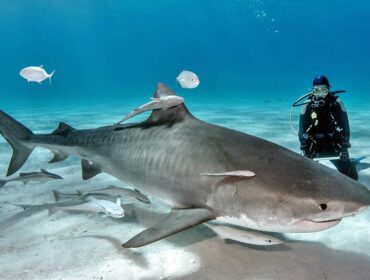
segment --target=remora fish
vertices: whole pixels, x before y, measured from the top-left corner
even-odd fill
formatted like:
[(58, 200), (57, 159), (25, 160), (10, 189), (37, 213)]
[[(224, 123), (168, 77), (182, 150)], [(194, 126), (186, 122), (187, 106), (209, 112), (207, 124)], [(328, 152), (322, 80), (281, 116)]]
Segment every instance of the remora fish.
[(0, 188), (1, 188), (6, 184), (10, 182), (20, 181), (26, 184), (30, 181), (46, 182), (49, 181), (59, 179), (63, 179), (62, 177), (56, 174), (54, 174), (45, 170), (46, 169), (41, 169), (41, 171), (40, 172), (20, 173), (19, 176), (5, 180), (0, 180)]
[(150, 203), (150, 202), (149, 198), (136, 189), (135, 190), (124, 188), (118, 187), (111, 185), (107, 187), (102, 189), (96, 189), (84, 192), (82, 192), (78, 191), (77, 194), (68, 194), (59, 192), (55, 190), (53, 192), (56, 201), (57, 201), (64, 197), (69, 197), (81, 199), (92, 195), (97, 196), (95, 195), (104, 196), (115, 198), (119, 197), (122, 198), (127, 197), (131, 197), (136, 198), (136, 199), (145, 203)]
[(183, 103), (184, 99), (178, 96), (174, 96), (170, 95), (172, 96), (162, 96), (159, 98), (152, 98), (152, 101), (149, 102), (135, 109), (130, 113), (124, 117), (118, 122), (115, 124), (117, 125), (141, 113), (152, 110), (157, 109), (165, 109), (176, 106)]
[[(27, 128), (3, 112), (0, 112), (0, 132), (10, 143), (14, 150), (13, 156), (8, 169), (8, 175), (13, 174), (23, 165), (34, 148), (39, 146), (48, 148), (58, 155), (77, 155), (81, 157), (83, 178), (88, 179), (102, 172), (110, 174), (141, 191), (158, 197), (174, 207), (167, 217), (126, 242), (122, 247), (138, 247), (148, 244), (207, 221), (216, 219), (223, 222), (261, 231), (278, 232), (313, 232), (329, 228), (339, 223), (343, 218), (357, 214), (370, 206), (370, 191), (363, 185), (331, 169), (266, 140), (199, 120), (190, 114), (184, 104), (164, 110), (154, 110), (148, 119), (140, 123), (118, 126), (109, 126), (96, 129), (77, 130), (63, 123), (51, 134), (34, 134)], [(159, 99), (162, 94), (175, 95), (172, 91), (160, 83), (154, 97)]]
[(40, 84), (41, 84), (41, 82), (48, 78), (51, 85), (51, 79), (55, 72), (55, 70), (51, 73), (49, 74), (44, 70), (42, 65), (40, 66), (32, 66), (24, 68), (19, 72), (20, 76), (27, 80), (29, 82), (36, 82)]
[(26, 210), (31, 208), (40, 211), (46, 209), (48, 210), (50, 215), (58, 211), (88, 212), (95, 213), (103, 213), (108, 216), (115, 218), (120, 218), (124, 216), (124, 211), (121, 206), (120, 198), (117, 199), (116, 203), (106, 200), (99, 200), (94, 198), (90, 198), (90, 201), (86, 202), (85, 200), (80, 202), (76, 201), (63, 202), (37, 205), (32, 205), (14, 204), (21, 207)]
[(255, 245), (269, 246), (282, 244), (283, 241), (276, 237), (267, 234), (263, 234), (260, 232), (251, 231), (239, 229), (233, 227), (220, 225), (216, 225), (207, 223), (206, 225), (214, 231), (220, 238), (224, 239), (228, 239), (244, 243)]

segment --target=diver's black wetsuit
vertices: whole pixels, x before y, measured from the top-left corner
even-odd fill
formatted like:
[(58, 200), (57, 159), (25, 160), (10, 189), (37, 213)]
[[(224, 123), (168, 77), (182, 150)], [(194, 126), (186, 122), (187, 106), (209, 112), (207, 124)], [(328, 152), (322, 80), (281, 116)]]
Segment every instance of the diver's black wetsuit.
[(302, 108), (300, 118), (299, 138), (301, 145), (301, 149), (306, 157), (314, 158), (340, 156), (340, 159), (331, 161), (340, 172), (356, 180), (358, 179), (357, 171), (353, 162), (349, 159), (348, 150), (351, 146), (349, 142), (350, 138), (350, 131), (347, 113), (343, 103), (337, 96), (330, 93), (319, 102), (312, 97), (308, 100), (311, 102), (305, 104)]

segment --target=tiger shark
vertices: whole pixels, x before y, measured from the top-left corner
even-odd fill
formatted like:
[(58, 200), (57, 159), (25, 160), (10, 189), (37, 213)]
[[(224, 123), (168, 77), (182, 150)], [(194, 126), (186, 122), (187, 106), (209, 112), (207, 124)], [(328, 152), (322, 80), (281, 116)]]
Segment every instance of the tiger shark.
[[(71, 154), (78, 155), (81, 159), (83, 179), (88, 179), (102, 172), (108, 173), (142, 192), (155, 196), (168, 203), (173, 208), (166, 217), (130, 239), (121, 246), (125, 248), (140, 247), (165, 238), (176, 233), (211, 220), (233, 226), (238, 226), (264, 232), (299, 233), (320, 231), (336, 225), (344, 218), (360, 213), (370, 205), (370, 191), (363, 185), (331, 169), (276, 144), (254, 136), (199, 120), (189, 112), (184, 103), (173, 107), (153, 110), (149, 118), (142, 122), (91, 129), (77, 130), (64, 123), (60, 123), (58, 128), (50, 134), (34, 134), (27, 128), (4, 112), (0, 112), (0, 132), (14, 149), (7, 175), (11, 175), (21, 167), (35, 147), (44, 147), (50, 149), (55, 155), (51, 162), (61, 161)], [(159, 83), (155, 92), (154, 99), (176, 94), (163, 84)]]

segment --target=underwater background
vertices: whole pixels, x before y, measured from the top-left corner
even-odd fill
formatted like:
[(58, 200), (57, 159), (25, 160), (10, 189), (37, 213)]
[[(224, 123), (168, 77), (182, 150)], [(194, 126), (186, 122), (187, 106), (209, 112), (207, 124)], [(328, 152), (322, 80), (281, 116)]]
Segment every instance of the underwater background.
[[(297, 136), (291, 131), (289, 121), (290, 106), (296, 99), (310, 90), (313, 78), (321, 73), (327, 75), (334, 90), (348, 90), (341, 97), (347, 107), (351, 128), (351, 155), (370, 155), (370, 78), (370, 2), (363, 0), (290, 1), (258, 0), (167, 1), (153, 0), (0, 0), (0, 108), (37, 133), (50, 133), (61, 120), (79, 129), (109, 125), (148, 100), (153, 94), (158, 81), (165, 83), (186, 100), (186, 105), (193, 115), (203, 120), (264, 138), (300, 153)], [(59, 215), (48, 220), (47, 215), (31, 217), (3, 231), (1, 222), (20, 211), (13, 203), (35, 204), (49, 202), (53, 188), (66, 192), (103, 187), (109, 184), (125, 185), (105, 173), (87, 181), (82, 181), (79, 158), (73, 157), (54, 165), (47, 164), (53, 155), (45, 149), (36, 149), (21, 171), (34, 171), (44, 168), (62, 175), (66, 180), (42, 184), (32, 183), (26, 187), (13, 182), (0, 190), (0, 279), (267, 279), (370, 279), (370, 215), (369, 210), (326, 231), (307, 234), (286, 234), (290, 249), (259, 249), (221, 242), (203, 225), (134, 252), (123, 252), (119, 244), (144, 228), (128, 218), (129, 227), (103, 218), (88, 219), (83, 215)], [(31, 66), (43, 65), (47, 72), (56, 71), (51, 82), (29, 83), (19, 76), (20, 69)], [(200, 79), (199, 87), (192, 90), (181, 89), (174, 78), (184, 69), (196, 72)], [(0, 136), (0, 179), (5, 177), (12, 151), (4, 139)], [(151, 197), (155, 213), (169, 210), (158, 199)], [(370, 187), (370, 168), (359, 172), (361, 182)], [(297, 128), (299, 114), (296, 108), (292, 124)], [(143, 120), (149, 114), (142, 114), (131, 121)], [(149, 226), (154, 217), (148, 216), (144, 224)]]
[[(191, 100), (205, 99), (220, 103), (234, 99), (247, 100), (251, 102), (270, 100), (274, 102), (280, 99), (291, 102), (310, 88), (313, 77), (319, 74), (327, 74), (334, 89), (348, 89), (345, 100), (363, 101), (370, 89), (368, 74), (370, 70), (370, 39), (368, 32), (370, 25), (370, 5), (367, 1), (331, 0), (323, 1), (225, 0), (205, 1), (199, 0), (177, 1), (151, 0), (141, 1), (131, 0), (77, 0), (73, 1), (55, 0), (1, 0), (0, 7), (1, 102), (10, 105), (62, 106), (66, 104), (86, 103), (97, 104), (108, 101), (124, 104), (133, 99), (141, 99), (153, 93), (157, 81), (161, 81), (178, 90), (179, 94)], [(27, 84), (18, 74), (19, 70), (30, 65), (43, 65), (48, 72), (56, 70), (52, 85)], [(183, 68), (196, 72), (201, 80), (201, 85), (195, 90), (187, 93), (177, 88), (175, 77)]]

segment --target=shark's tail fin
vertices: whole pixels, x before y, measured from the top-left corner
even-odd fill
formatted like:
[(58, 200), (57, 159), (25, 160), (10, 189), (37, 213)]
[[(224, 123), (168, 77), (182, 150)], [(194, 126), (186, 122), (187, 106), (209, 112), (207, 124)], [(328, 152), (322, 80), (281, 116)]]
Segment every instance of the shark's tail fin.
[(13, 153), (9, 167), (7, 172), (7, 176), (14, 174), (15, 172), (19, 170), (28, 158), (34, 148), (26, 142), (32, 138), (33, 134), (30, 130), (20, 123), (2, 111), (0, 111), (0, 133), (9, 143), (12, 147)]
[(55, 72), (55, 70), (51, 72), (48, 76), (50, 85), (51, 85), (51, 79)]
[(0, 180), (0, 188), (4, 187), (4, 185), (8, 182), (5, 180)]

